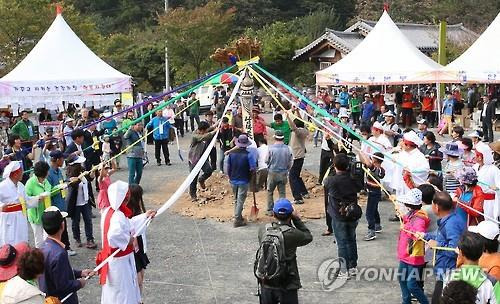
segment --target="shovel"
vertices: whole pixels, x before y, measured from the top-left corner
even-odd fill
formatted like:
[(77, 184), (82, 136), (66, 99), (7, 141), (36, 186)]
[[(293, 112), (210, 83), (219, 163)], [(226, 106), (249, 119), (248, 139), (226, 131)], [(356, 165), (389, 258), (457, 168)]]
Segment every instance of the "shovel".
[(252, 183), (253, 190), (252, 188), (253, 200), (253, 206), (251, 207), (250, 220), (252, 221), (256, 221), (258, 214), (259, 210), (256, 203), (256, 196), (255, 192), (256, 188), (256, 174), (254, 174), (254, 177)]

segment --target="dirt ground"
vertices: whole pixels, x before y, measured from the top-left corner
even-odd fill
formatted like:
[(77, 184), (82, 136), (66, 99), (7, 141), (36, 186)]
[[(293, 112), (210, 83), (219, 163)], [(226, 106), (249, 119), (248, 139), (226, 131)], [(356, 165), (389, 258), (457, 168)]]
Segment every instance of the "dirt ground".
[[(185, 193), (177, 203), (173, 206), (171, 211), (178, 214), (199, 219), (212, 219), (221, 222), (231, 221), (234, 214), (234, 197), (227, 177), (218, 172), (215, 172), (206, 182), (207, 189), (203, 190), (198, 186), (198, 196), (200, 200), (197, 202), (192, 202), (188, 193)], [(324, 197), (323, 186), (317, 185), (318, 178), (307, 170), (303, 170), (302, 177), (311, 197), (305, 200), (304, 204), (294, 206), (302, 217), (308, 219), (319, 219), (324, 217)], [(264, 222), (268, 221), (272, 218), (266, 215), (267, 203), (267, 191), (262, 190), (255, 193), (257, 208), (259, 209), (258, 216), (255, 221), (260, 222)], [(253, 204), (253, 196), (252, 192), (248, 192), (243, 212), (243, 216), (248, 220)], [(175, 184), (170, 183), (166, 188), (164, 194), (171, 193), (175, 190)], [(149, 197), (150, 201), (162, 201), (157, 193), (154, 197)], [(286, 192), (286, 197), (291, 198), (291, 191), (287, 183)], [(359, 204), (364, 205), (366, 200), (362, 196)], [(274, 199), (278, 199), (278, 193), (275, 189)]]

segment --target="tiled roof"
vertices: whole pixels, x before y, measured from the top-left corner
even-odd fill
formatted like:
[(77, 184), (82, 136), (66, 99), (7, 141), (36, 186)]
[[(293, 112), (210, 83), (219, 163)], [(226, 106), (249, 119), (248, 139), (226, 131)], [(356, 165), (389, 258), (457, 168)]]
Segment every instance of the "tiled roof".
[[(376, 23), (375, 21), (360, 20), (344, 31), (338, 31), (326, 29), (324, 34), (305, 47), (295, 51), (294, 60), (305, 54), (323, 42), (327, 41), (344, 54), (348, 53), (361, 42), (368, 33), (372, 30)], [(430, 25), (406, 23), (395, 23), (398, 27), (413, 44), (422, 51), (427, 52), (437, 51), (438, 47), (439, 25)], [(457, 44), (463, 44), (470, 45), (478, 38), (477, 34), (466, 28), (461, 24), (447, 25), (447, 35), (448, 41)]]
[[(430, 51), (438, 49), (439, 27), (438, 25), (431, 25), (408, 23), (395, 23), (398, 27), (413, 44), (423, 51)], [(456, 44), (464, 44), (469, 45), (477, 39), (478, 35), (472, 31), (464, 27), (462, 23), (447, 26), (447, 38), (449, 42)], [(361, 20), (344, 31), (346, 32), (358, 32), (365, 36), (369, 33), (376, 23), (375, 21)]]
[(305, 47), (299, 50), (296, 50), (293, 59), (294, 60), (306, 53), (318, 45), (325, 41), (327, 41), (333, 45), (343, 53), (345, 54), (348, 53), (361, 42), (364, 38), (362, 35), (356, 32), (345, 32), (326, 29), (324, 34)]

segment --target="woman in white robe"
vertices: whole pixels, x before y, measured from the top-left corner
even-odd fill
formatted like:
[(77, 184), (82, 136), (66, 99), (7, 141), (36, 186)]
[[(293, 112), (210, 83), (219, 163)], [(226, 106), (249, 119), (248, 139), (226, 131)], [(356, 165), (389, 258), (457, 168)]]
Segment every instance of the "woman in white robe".
[(40, 196), (30, 197), (26, 196), (24, 186), (21, 182), (23, 174), (21, 163), (18, 161), (11, 161), (5, 168), (3, 174), (3, 180), (0, 184), (0, 246), (7, 244), (16, 244), (22, 242), (28, 242), (28, 224), (26, 215), (21, 208), (33, 208), (38, 206)]
[(493, 152), (488, 145), (476, 145), (476, 164), (472, 167), (476, 170), (478, 177), (478, 184), (483, 190), (485, 197), (483, 205), (484, 210), (484, 214), (492, 219), (499, 220), (500, 212), (500, 201), (498, 195), (498, 191), (500, 188), (500, 170), (494, 164)]
[[(110, 219), (109, 228), (107, 232), (107, 240), (111, 248), (117, 248), (124, 252), (134, 241), (134, 236), (144, 233), (146, 226), (145, 224), (148, 217), (153, 217), (156, 213), (150, 210), (142, 214), (129, 219), (125, 215), (120, 208), (122, 204), (127, 204), (129, 199), (128, 190), (128, 184), (122, 181), (118, 181), (109, 186), (108, 193), (110, 205), (103, 213), (101, 217), (101, 222), (102, 236), (104, 240), (106, 214), (113, 208), (114, 212)], [(103, 304), (112, 303), (135, 304), (141, 303), (141, 297), (138, 282), (133, 251), (127, 255), (111, 258), (105, 284), (103, 284), (101, 302)]]

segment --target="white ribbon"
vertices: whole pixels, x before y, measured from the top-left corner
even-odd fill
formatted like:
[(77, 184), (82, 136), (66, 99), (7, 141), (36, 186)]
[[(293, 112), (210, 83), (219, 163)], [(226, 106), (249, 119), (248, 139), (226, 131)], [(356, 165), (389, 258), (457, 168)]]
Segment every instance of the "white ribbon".
[[(188, 176), (181, 185), (174, 193), (157, 211), (156, 216), (160, 215), (173, 205), (188, 188), (193, 180), (201, 170), (203, 165), (209, 157), (211, 151), (217, 140), (217, 136), (219, 131), (218, 129), (221, 125), (221, 121), (219, 121), (216, 132), (210, 143), (201, 157), (197, 163)], [(241, 84), (243, 77), (239, 77), (239, 79), (235, 86), (229, 99), (224, 110), (224, 113), (229, 109), (231, 104), (237, 93)], [(94, 273), (98, 271), (105, 265), (115, 256), (120, 252), (120, 249), (116, 249), (112, 254), (93, 269)], [(146, 218), (137, 231), (142, 231), (145, 226), (149, 225), (152, 219), (150, 218)], [(73, 293), (70, 293), (64, 298), (60, 301), (62, 302), (66, 301)], [(136, 237), (140, 234), (135, 233), (133, 237)], [(89, 277), (84, 278), (89, 280)], [(243, 75), (243, 71), (241, 75)]]

